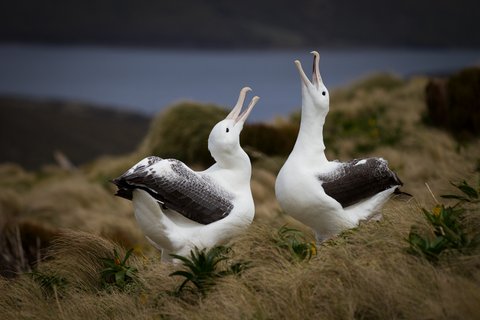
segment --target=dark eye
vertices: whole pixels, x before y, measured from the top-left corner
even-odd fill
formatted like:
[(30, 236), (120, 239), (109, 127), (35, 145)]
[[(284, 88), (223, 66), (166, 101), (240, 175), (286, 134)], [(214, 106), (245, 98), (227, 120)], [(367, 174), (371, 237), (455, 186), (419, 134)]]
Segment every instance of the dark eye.
[(326, 91), (323, 91), (322, 94), (324, 97), (326, 95)]
[(229, 128), (226, 128), (226, 132), (228, 133), (229, 132)]

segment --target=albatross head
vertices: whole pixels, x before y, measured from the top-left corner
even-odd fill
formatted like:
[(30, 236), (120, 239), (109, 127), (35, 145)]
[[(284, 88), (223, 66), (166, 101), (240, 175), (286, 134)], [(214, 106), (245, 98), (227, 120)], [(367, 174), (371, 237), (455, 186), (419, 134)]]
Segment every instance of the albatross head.
[(240, 147), (239, 137), (243, 127), (243, 125), (259, 98), (258, 96), (254, 96), (246, 109), (242, 114), (241, 112), (247, 92), (252, 90), (248, 87), (244, 87), (241, 91), (236, 105), (226, 118), (215, 125), (210, 134), (208, 141), (208, 147), (212, 155), (217, 162), (222, 158), (225, 158), (235, 153)]
[(322, 80), (319, 69), (319, 64), (320, 56), (317, 51), (310, 52), (314, 55), (313, 66), (313, 70), (312, 81), (309, 80), (302, 68), (301, 62), (295, 59), (295, 63), (300, 75), (302, 86), (302, 103), (303, 107), (312, 108), (324, 114), (328, 113), (329, 107), (329, 93), (327, 89)]

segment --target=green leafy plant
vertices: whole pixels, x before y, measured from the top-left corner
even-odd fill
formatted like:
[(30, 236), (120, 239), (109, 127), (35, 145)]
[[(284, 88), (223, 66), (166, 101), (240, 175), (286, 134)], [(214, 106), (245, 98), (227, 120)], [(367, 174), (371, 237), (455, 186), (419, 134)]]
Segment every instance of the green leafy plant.
[(133, 247), (132, 249), (128, 250), (123, 259), (121, 259), (116, 249), (113, 250), (114, 256), (113, 258), (101, 258), (104, 268), (101, 272), (101, 276), (102, 284), (106, 287), (115, 286), (121, 289), (125, 288), (127, 284), (134, 282), (136, 278), (137, 269), (131, 266), (128, 266), (126, 263), (133, 251)]
[(455, 206), (457, 206), (466, 202), (471, 203), (480, 203), (480, 180), (477, 188), (470, 186), (465, 180), (460, 183), (450, 183), (464, 194), (465, 195), (453, 195), (449, 194), (445, 195), (441, 195), (442, 198), (449, 199), (455, 199), (459, 201)]
[(220, 262), (228, 260), (232, 252), (231, 247), (221, 246), (217, 246), (208, 250), (204, 249), (200, 250), (196, 247), (190, 251), (190, 257), (185, 257), (180, 255), (172, 254), (170, 255), (174, 258), (179, 260), (186, 269), (173, 272), (168, 276), (180, 276), (185, 278), (185, 279), (176, 290), (177, 294), (183, 291), (186, 286), (189, 282), (193, 284), (196, 289), (203, 295), (214, 285), (218, 279), (230, 275), (238, 275), (249, 268), (249, 262), (237, 262), (220, 269)]
[(278, 239), (276, 239), (276, 245), (281, 248), (289, 251), (292, 257), (297, 261), (310, 260), (312, 256), (316, 255), (316, 247), (314, 241), (307, 241), (304, 234), (300, 231), (296, 229), (288, 227), (285, 225), (280, 228), (278, 232)]
[(465, 212), (463, 208), (446, 207), (443, 205), (437, 205), (430, 211), (423, 209), (422, 210), (427, 220), (433, 227), (433, 236), (422, 235), (414, 228), (410, 231), (408, 239), (411, 252), (419, 253), (430, 260), (435, 261), (437, 260), (440, 253), (448, 249), (460, 249), (467, 247), (468, 243), (469, 243), (466, 232), (460, 222), (462, 213)]
[(458, 183), (451, 183), (464, 194), (462, 195), (442, 195), (441, 197), (447, 199), (454, 199), (459, 201), (453, 206), (446, 206), (442, 204), (438, 204), (429, 211), (422, 208), (425, 217), (433, 228), (433, 234), (428, 235), (420, 234), (413, 226), (408, 237), (408, 241), (410, 245), (409, 252), (421, 254), (431, 261), (437, 261), (440, 254), (444, 251), (450, 249), (462, 250), (470, 246), (471, 241), (462, 223), (463, 215), (466, 210), (463, 205), (465, 203), (480, 203), (479, 192), (480, 186), (476, 189), (472, 187), (465, 181)]

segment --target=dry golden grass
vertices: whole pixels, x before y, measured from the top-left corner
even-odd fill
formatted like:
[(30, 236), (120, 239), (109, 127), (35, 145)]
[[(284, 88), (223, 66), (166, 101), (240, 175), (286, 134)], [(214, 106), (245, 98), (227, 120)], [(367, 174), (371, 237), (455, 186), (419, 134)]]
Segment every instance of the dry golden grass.
[[(407, 253), (408, 244), (406, 240), (412, 224), (429, 229), (420, 208), (430, 208), (436, 201), (425, 186), (427, 182), (437, 200), (441, 193), (453, 193), (449, 180), (470, 179), (480, 158), (480, 138), (461, 146), (447, 133), (423, 125), (420, 120), (424, 110), (423, 95), (425, 79), (415, 78), (406, 83), (391, 81), (389, 86), (359, 85), (333, 93), (331, 110), (340, 110), (353, 116), (380, 105), (387, 106), (380, 121), (402, 125), (402, 137), (397, 144), (380, 146), (363, 154), (356, 154), (355, 144), (363, 137), (339, 137), (331, 148), (327, 145), (330, 159), (346, 160), (354, 156), (383, 156), (396, 169), (405, 184), (404, 189), (416, 197), (409, 201), (392, 199), (384, 208), (382, 221), (361, 224), (357, 229), (347, 231), (318, 247), (317, 255), (309, 261), (293, 262), (288, 251), (280, 249), (275, 243), (278, 228), (286, 223), (304, 232), (309, 239), (314, 239), (310, 229), (282, 213), (274, 197), (275, 175), (285, 159), (260, 156), (253, 164), (252, 186), (256, 207), (256, 220), (245, 233), (229, 243), (234, 251), (234, 260), (249, 260), (252, 266), (239, 277), (230, 276), (222, 279), (205, 297), (188, 291), (179, 297), (172, 294), (181, 281), (178, 277), (167, 276), (180, 267), (161, 263), (159, 254), (147, 244), (135, 223), (130, 202), (113, 197), (114, 189), (107, 180), (116, 176), (149, 153), (148, 146), (154, 138), (151, 133), (137, 152), (121, 157), (100, 159), (75, 171), (67, 171), (52, 167), (29, 173), (16, 165), (0, 165), (0, 218), (8, 224), (19, 224), (24, 222), (52, 229), (56, 237), (49, 249), (48, 258), (35, 266), (38, 272), (66, 279), (66, 284), (56, 289), (56, 295), (48, 294), (29, 274), (21, 274), (13, 280), (0, 279), (0, 313), (4, 319), (156, 319), (161, 318), (184, 319), (414, 319), (480, 319), (480, 248), (464, 254), (456, 252), (442, 255), (438, 263), (433, 264), (422, 258)], [(113, 248), (117, 248), (122, 254), (130, 247), (135, 247), (135, 255), (127, 262), (138, 269), (139, 283), (124, 290), (105, 290), (100, 281), (101, 262), (99, 258), (112, 256)], [(470, 232), (478, 233), (480, 222), (478, 207), (466, 216)]]
[(181, 281), (167, 275), (177, 268), (167, 264), (161, 264), (157, 256), (144, 257), (140, 254), (128, 262), (139, 269), (140, 285), (125, 292), (101, 290), (99, 273), (101, 269), (99, 258), (110, 256), (114, 243), (88, 233), (65, 231), (56, 241), (51, 250), (51, 259), (39, 265), (39, 271), (64, 277), (68, 281), (66, 287), (60, 290), (58, 298), (47, 296), (30, 277), (23, 275), (13, 281), (1, 281), (0, 286), (4, 293), (0, 299), (0, 312), (10, 318), (28, 318), (35, 314), (35, 318), (102, 319), (152, 319), (164, 316), (175, 319), (197, 319), (228, 318), (235, 319), (256, 318), (267, 319), (276, 318), (303, 319), (307, 318), (338, 319), (364, 318), (373, 319), (474, 319), (480, 316), (478, 305), (480, 300), (478, 259), (479, 249), (467, 256), (455, 255), (444, 258), (437, 266), (407, 253), (405, 238), (412, 224), (424, 224), (417, 205), (396, 203), (385, 209), (383, 221), (364, 224), (319, 247), (316, 257), (307, 262), (292, 262), (287, 251), (281, 250), (274, 244), (275, 230), (269, 225), (256, 222), (245, 234), (231, 242), (236, 258), (252, 261), (252, 266), (239, 277), (229, 277), (221, 281), (203, 298), (194, 294), (187, 294), (180, 298), (170, 294)]

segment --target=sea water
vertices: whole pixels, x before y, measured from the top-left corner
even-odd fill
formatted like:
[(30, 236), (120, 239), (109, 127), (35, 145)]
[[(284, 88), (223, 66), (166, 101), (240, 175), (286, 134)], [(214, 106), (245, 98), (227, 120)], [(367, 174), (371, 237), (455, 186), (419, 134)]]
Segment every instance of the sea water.
[[(167, 106), (182, 100), (193, 100), (206, 103), (213, 103), (229, 108), (234, 105), (241, 87), (250, 86), (254, 94), (260, 96), (261, 100), (250, 117), (250, 121), (267, 121), (279, 116), (287, 116), (299, 108), (301, 102), (299, 77), (293, 62), (299, 58), (308, 74), (312, 66), (312, 56), (308, 50), (242, 50), (236, 51), (214, 50), (183, 50), (111, 48), (80, 46), (58, 46), (2, 44), (0, 48), (0, 95), (19, 95), (37, 98), (75, 100), (139, 112), (149, 115), (155, 114)], [(480, 50), (459, 50), (435, 49), (425, 50), (403, 49), (334, 49), (312, 48), (321, 52), (320, 67), (323, 80), (330, 89), (348, 84), (373, 73), (386, 72), (405, 77), (417, 74), (444, 74), (468, 66), (480, 64)]]

